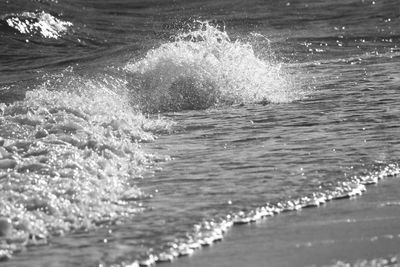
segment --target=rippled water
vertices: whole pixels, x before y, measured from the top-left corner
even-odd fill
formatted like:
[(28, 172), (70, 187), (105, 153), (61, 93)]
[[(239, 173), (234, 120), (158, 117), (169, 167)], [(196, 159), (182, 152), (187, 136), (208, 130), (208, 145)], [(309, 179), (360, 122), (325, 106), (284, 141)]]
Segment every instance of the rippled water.
[(278, 2), (274, 1), (112, 1), (37, 1), (19, 0), (0, 3), (0, 199), (0, 258), (7, 259), (10, 266), (42, 265), (59, 266), (125, 265), (131, 263), (149, 264), (156, 260), (169, 260), (220, 239), (231, 225), (249, 222), (284, 211), (319, 205), (325, 201), (363, 193), (364, 186), (399, 172), (399, 54), (399, 9), (396, 1), (345, 0), (332, 2), (315, 0)]

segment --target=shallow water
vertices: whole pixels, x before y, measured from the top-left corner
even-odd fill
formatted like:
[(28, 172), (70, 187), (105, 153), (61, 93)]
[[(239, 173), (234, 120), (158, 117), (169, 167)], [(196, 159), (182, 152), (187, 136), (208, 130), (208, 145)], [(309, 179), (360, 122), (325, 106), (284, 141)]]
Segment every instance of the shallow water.
[(284, 210), (319, 205), (323, 201), (359, 193), (363, 186), (399, 172), (399, 77), (398, 20), (400, 11), (395, 1), (292, 1), (288, 2), (192, 1), (116, 1), (112, 3), (94, 1), (24, 1), (0, 2), (0, 49), (5, 56), (0, 60), (0, 100), (0, 129), (2, 161), (0, 171), (0, 219), (11, 227), (9, 231), (0, 231), (0, 250), (10, 265), (88, 266), (97, 265), (125, 265), (133, 262), (173, 257), (186, 254), (199, 247), (220, 238), (233, 223), (243, 223)]

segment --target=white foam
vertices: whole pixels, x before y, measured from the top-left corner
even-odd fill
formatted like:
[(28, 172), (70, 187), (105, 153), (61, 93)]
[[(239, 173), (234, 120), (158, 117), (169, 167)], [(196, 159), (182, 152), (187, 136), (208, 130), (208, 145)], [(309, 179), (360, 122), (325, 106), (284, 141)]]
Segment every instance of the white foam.
[(38, 34), (46, 38), (50, 38), (57, 39), (68, 30), (68, 28), (74, 25), (70, 22), (61, 20), (57, 18), (46, 12), (42, 11), (43, 12), (24, 12), (17, 14), (8, 15), (4, 18), (9, 27), (13, 28), (23, 34), (31, 35)]
[[(42, 87), (27, 92), (26, 99), (0, 108), (0, 135), (4, 138), (0, 144), (0, 161), (8, 164), (0, 164), (0, 216), (11, 222), (11, 230), (7, 232), (6, 238), (10, 239), (10, 244), (0, 244), (0, 253), (10, 253), (27, 244), (46, 242), (47, 237), (78, 229), (85, 230), (101, 225), (130, 218), (142, 210), (140, 199), (147, 196), (135, 185), (135, 178), (155, 160), (153, 156), (145, 153), (141, 148), (140, 140), (153, 141), (153, 133), (169, 127), (169, 122), (159, 119), (152, 120), (133, 110), (124, 95), (115, 93), (111, 87), (112, 82), (104, 82), (76, 77), (72, 72), (70, 77), (63, 77), (57, 87), (53, 82), (45, 83)], [(123, 82), (114, 81), (115, 85), (123, 86)]]
[(250, 44), (231, 40), (227, 32), (211, 25), (207, 22), (197, 22), (198, 26), (196, 30), (177, 35), (173, 42), (166, 43), (157, 48), (150, 50), (143, 59), (127, 64), (126, 68), (130, 77), (130, 86), (134, 94), (134, 97), (141, 107), (149, 111), (163, 111), (189, 109), (202, 109), (221, 104), (268, 102), (279, 103), (292, 101), (301, 97), (301, 91), (297, 90), (290, 78), (282, 68), (281, 64), (262, 59), (256, 56), (255, 52)]

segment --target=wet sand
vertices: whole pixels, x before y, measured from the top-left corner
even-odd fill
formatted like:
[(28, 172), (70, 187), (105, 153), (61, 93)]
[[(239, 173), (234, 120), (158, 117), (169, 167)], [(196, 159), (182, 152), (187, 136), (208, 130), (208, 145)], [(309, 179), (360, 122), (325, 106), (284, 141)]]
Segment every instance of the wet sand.
[(238, 226), (233, 227), (226, 235), (223, 241), (195, 252), (192, 256), (177, 259), (173, 263), (161, 264), (163, 266), (179, 267), (184, 266), (192, 267), (199, 266), (274, 266), (346, 266), (342, 263), (351, 263), (347, 266), (400, 266), (400, 178), (386, 178), (375, 186), (369, 186), (366, 193), (362, 197), (332, 201), (318, 208), (310, 208), (278, 215), (253, 224)]

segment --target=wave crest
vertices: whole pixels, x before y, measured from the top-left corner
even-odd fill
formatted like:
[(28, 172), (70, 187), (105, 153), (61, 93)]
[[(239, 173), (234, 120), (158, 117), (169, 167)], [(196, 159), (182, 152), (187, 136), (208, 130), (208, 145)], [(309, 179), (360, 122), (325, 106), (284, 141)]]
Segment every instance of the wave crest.
[(9, 14), (1, 17), (1, 21), (11, 28), (23, 34), (30, 35), (40, 35), (45, 38), (57, 39), (67, 32), (68, 28), (72, 26), (73, 24), (67, 21), (63, 21), (55, 17), (48, 13), (43, 11), (39, 12), (24, 12), (17, 14)]
[(225, 30), (220, 29), (206, 22), (197, 22), (198, 26), (195, 30), (177, 35), (173, 42), (166, 43), (155, 49), (150, 50), (143, 59), (135, 62), (128, 63), (125, 68), (128, 72), (130, 86), (134, 94), (134, 100), (143, 110), (149, 112), (182, 110), (187, 109), (203, 109), (220, 104), (252, 103), (261, 102), (271, 102), (276, 103), (289, 102), (299, 97), (289, 76), (285, 73), (280, 64), (258, 58), (251, 45), (240, 41), (232, 41)]

